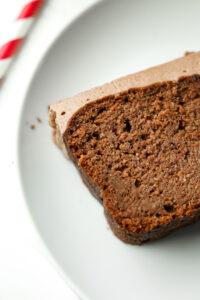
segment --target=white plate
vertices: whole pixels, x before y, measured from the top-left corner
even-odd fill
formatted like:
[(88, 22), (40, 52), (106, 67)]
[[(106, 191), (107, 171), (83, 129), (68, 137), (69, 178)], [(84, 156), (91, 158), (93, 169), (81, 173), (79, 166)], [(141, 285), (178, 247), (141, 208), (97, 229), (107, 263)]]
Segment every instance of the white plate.
[[(71, 24), (56, 41), (46, 55), (34, 78), (25, 101), (21, 122), (19, 140), (19, 160), (21, 177), (27, 203), (36, 226), (52, 255), (66, 275), (86, 298), (94, 300), (145, 299), (181, 300), (199, 297), (200, 257), (200, 223), (178, 231), (163, 239), (139, 247), (124, 244), (113, 235), (106, 222), (101, 205), (93, 198), (82, 182), (73, 164), (64, 157), (57, 147), (53, 144), (49, 127), (47, 106), (51, 103), (62, 98), (67, 97), (120, 76), (163, 62), (182, 55), (185, 50), (200, 50), (200, 20), (199, 16), (200, 4), (199, 0), (185, 1), (166, 1), (162, 0), (140, 1), (128, 1), (104, 1), (90, 9)], [(35, 130), (31, 130), (27, 123), (36, 125)], [(43, 123), (36, 123), (36, 117), (40, 117)]]

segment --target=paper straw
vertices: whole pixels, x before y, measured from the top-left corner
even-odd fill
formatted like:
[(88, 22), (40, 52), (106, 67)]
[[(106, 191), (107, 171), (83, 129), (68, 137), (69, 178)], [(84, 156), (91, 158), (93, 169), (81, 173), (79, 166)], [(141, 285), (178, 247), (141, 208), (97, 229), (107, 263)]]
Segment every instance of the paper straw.
[(39, 12), (41, 8), (44, 3), (44, 0), (33, 0), (35, 1), (30, 1), (24, 5), (18, 16), (14, 22), (11, 28), (11, 32), (8, 34), (8, 38), (6, 43), (3, 44), (0, 48), (0, 82), (1, 82), (5, 75), (9, 67), (17, 53), (29, 31)]

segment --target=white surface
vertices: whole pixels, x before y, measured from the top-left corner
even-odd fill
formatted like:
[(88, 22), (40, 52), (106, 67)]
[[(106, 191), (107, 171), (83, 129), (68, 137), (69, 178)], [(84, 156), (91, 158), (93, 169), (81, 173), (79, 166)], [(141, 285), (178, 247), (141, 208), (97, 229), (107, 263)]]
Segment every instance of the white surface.
[[(13, 264), (17, 264), (14, 269), (19, 270), (20, 260), (27, 271), (23, 272), (29, 292), (37, 283), (38, 291), (42, 285), (46, 293), (45, 284), (39, 285), (38, 280), (50, 281), (49, 288), (65, 292), (64, 285), (61, 289), (62, 281), (51, 269), (57, 279), (54, 285), (47, 274), (52, 265), (66, 281), (70, 282), (74, 289), (78, 290), (84, 299), (97, 300), (145, 299), (182, 300), (199, 297), (198, 285), (200, 274), (200, 223), (184, 229), (161, 240), (140, 247), (126, 245), (113, 236), (105, 220), (102, 207), (95, 201), (81, 181), (73, 165), (65, 159), (50, 139), (50, 131), (47, 124), (47, 105), (51, 102), (112, 79), (167, 60), (182, 55), (185, 50), (200, 50), (199, 33), (199, 19), (200, 3), (196, 1), (180, 1), (171, 1), (158, 0), (144, 1), (104, 1), (104, 2), (93, 8), (73, 23), (52, 46), (43, 60), (32, 81), (31, 77), (38, 63), (48, 47), (66, 23), (65, 11), (60, 1), (50, 1), (48, 10), (44, 11), (22, 53), (24, 61), (20, 55), (3, 87), (0, 102), (0, 117), (1, 139), (5, 144), (1, 151), (0, 163), (1, 167), (3, 204), (0, 210), (0, 232), (4, 249), (0, 261), (5, 262), (0, 273), (6, 286), (10, 287), (9, 278), (4, 278), (5, 271), (9, 275)], [(19, 164), (25, 198), (22, 197), (16, 165), (16, 145), (19, 145)], [(34, 225), (48, 248), (44, 247), (35, 229)], [(26, 203), (31, 214), (35, 224), (31, 223)], [(37, 128), (31, 132), (29, 124), (35, 124)], [(16, 271), (12, 277), (13, 281), (21, 273)], [(38, 124), (35, 117), (40, 117), (44, 123)], [(36, 252), (32, 263), (30, 257)], [(26, 96), (29, 82), (32, 82)], [(55, 299), (54, 293), (50, 291), (50, 295)], [(45, 259), (51, 261), (50, 266)], [(45, 30), (48, 23), (49, 31)], [(16, 139), (19, 131), (19, 140)]]

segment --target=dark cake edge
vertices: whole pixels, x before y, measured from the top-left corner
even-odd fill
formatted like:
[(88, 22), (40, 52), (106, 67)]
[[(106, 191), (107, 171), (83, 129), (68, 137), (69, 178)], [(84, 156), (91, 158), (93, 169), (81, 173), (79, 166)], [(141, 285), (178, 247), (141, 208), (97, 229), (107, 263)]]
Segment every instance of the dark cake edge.
[[(107, 221), (111, 228), (113, 232), (118, 238), (124, 242), (129, 244), (140, 245), (146, 242), (152, 241), (160, 238), (165, 236), (178, 229), (194, 223), (199, 219), (200, 215), (200, 209), (195, 212), (193, 217), (188, 216), (184, 216), (183, 218), (173, 220), (165, 226), (160, 226), (150, 231), (143, 233), (135, 233), (123, 230), (115, 221), (110, 213), (106, 209), (104, 205), (103, 205), (104, 209), (104, 213), (106, 217)], [(85, 173), (81, 166), (78, 165), (78, 160), (74, 156), (70, 150), (64, 138), (63, 139), (64, 143), (70, 159), (71, 159), (78, 170), (84, 183), (88, 188), (92, 195), (102, 204), (103, 204), (103, 197), (101, 197), (101, 191), (97, 184), (92, 180), (92, 178)]]

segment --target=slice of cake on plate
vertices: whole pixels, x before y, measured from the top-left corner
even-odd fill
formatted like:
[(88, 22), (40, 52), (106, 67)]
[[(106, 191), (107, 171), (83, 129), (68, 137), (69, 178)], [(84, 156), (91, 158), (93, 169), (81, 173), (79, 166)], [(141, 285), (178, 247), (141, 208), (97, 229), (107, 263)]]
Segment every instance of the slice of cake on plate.
[(63, 151), (77, 166), (84, 181), (95, 197), (101, 201), (104, 207), (106, 217), (114, 233), (123, 241), (134, 244), (138, 244), (161, 237), (180, 227), (192, 223), (200, 217), (200, 52), (193, 53), (168, 63), (120, 78), (104, 85), (79, 94), (71, 98), (62, 100), (49, 106), (50, 124), (53, 128), (53, 138), (55, 142)]

